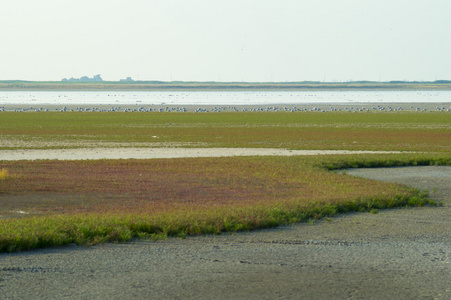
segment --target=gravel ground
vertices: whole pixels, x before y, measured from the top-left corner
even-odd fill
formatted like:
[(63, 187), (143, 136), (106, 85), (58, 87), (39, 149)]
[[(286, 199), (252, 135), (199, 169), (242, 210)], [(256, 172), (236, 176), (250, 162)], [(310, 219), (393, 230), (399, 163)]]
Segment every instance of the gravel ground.
[(147, 298), (162, 299), (384, 299), (451, 299), (451, 268), (450, 264), (451, 240), (451, 202), (450, 198), (451, 167), (404, 167), (385, 169), (349, 170), (348, 174), (401, 183), (432, 191), (431, 196), (444, 202), (442, 207), (411, 208), (381, 211), (377, 214), (363, 213), (350, 214), (310, 224), (303, 224), (253, 232), (216, 236), (204, 236), (185, 239), (170, 239), (158, 242), (136, 241), (132, 243), (100, 245), (88, 248), (74, 246), (9, 254), (0, 254), (0, 299), (7, 299), (123, 299)]

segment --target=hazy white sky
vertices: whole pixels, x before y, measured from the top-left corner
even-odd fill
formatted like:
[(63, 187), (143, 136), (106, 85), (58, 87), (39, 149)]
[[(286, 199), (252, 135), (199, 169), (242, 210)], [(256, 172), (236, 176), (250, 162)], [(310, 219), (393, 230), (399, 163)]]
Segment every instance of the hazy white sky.
[(104, 80), (117, 80), (129, 76), (136, 80), (231, 81), (294, 81), (313, 80), (322, 81), (365, 80), (424, 80), (451, 79), (451, 0), (230, 0), (224, 1), (206, 0), (0, 0), (0, 79), (51, 80), (100, 74)]

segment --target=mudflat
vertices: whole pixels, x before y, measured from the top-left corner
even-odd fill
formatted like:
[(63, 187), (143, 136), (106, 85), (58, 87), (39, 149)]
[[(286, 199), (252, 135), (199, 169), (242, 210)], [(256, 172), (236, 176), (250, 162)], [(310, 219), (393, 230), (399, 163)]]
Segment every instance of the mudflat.
[(362, 151), (340, 150), (295, 150), (272, 148), (135, 148), (130, 147), (126, 148), (93, 148), (59, 149), (44, 149), (0, 150), (0, 158), (3, 160), (34, 160), (45, 159), (68, 160), (101, 159), (144, 159), (167, 158), (206, 157), (250, 156), (279, 156), (312, 155), (367, 154), (375, 154), (402, 153), (399, 151)]
[(276, 299), (451, 299), (451, 293), (451, 220), (451, 166), (437, 167), (409, 167), (382, 169), (365, 169), (349, 170), (347, 174), (396, 182), (428, 190), (433, 198), (442, 201), (443, 206), (386, 210), (376, 214), (366, 213), (349, 214), (309, 224), (302, 224), (230, 235), (206, 236), (160, 241), (136, 241), (124, 244), (105, 244), (87, 248), (75, 246), (0, 255), (0, 295), (6, 299), (52, 299), (61, 298), (102, 299), (137, 298), (174, 299)]

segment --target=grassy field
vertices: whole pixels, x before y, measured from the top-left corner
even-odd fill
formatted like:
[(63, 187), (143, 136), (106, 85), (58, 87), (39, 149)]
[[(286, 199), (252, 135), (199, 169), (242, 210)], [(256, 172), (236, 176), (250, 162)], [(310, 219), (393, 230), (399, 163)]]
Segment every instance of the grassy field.
[(352, 150), (423, 151), (449, 152), (451, 144), (451, 119), (449, 113), (443, 112), (426, 113), (422, 112), (353, 113), (337, 112), (330, 113), (300, 112), (290, 113), (238, 112), (206, 114), (174, 113), (135, 113), (113, 112), (100, 113), (78, 112), (56, 112), (26, 113), (2, 112), (0, 120), (0, 149), (40, 149), (92, 147), (242, 147), (335, 150), (345, 149)]
[(255, 229), (318, 219), (352, 211), (376, 211), (385, 208), (412, 206), (435, 205), (423, 192), (399, 185), (352, 177), (339, 170), (350, 167), (366, 167), (412, 165), (451, 165), (450, 147), (451, 135), (449, 114), (445, 113), (270, 113), (171, 114), (159, 113), (16, 113), (1, 113), (0, 124), (1, 149), (81, 147), (178, 146), (225, 147), (270, 147), (283, 148), (422, 151), (418, 153), (300, 157), (247, 157), (135, 160), (59, 161), (0, 161), (0, 251), (14, 251), (71, 244), (92, 244), (109, 241), (127, 241), (133, 238), (159, 238)]

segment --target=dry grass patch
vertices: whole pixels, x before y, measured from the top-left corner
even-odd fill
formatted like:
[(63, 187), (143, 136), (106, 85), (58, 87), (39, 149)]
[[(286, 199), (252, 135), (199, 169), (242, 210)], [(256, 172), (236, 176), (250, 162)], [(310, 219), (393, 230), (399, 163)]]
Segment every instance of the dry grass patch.
[(3, 168), (1, 169), (0, 170), (0, 180), (4, 180), (8, 178), (9, 176), (9, 171), (7, 169)]

